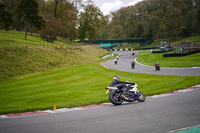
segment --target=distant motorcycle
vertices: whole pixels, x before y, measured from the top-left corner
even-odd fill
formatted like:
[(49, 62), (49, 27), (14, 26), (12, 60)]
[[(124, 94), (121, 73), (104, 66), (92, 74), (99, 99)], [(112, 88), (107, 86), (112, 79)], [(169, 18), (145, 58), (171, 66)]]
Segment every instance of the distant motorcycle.
[(135, 61), (131, 62), (131, 66), (133, 70), (135, 67), (135, 62), (133, 62)]
[(144, 102), (145, 100), (145, 95), (141, 92), (138, 90), (138, 88), (137, 84), (133, 85), (128, 84), (124, 84), (124, 86), (122, 90), (121, 90), (116, 87), (108, 87), (104, 88), (108, 91), (106, 91), (106, 95), (109, 91), (110, 92), (109, 97), (110, 102), (115, 105), (121, 105), (123, 101), (131, 102), (135, 101)]
[(160, 71), (160, 67), (158, 62), (156, 62), (155, 67), (156, 71)]
[(160, 68), (161, 67), (157, 66), (155, 67), (156, 71), (160, 71)]
[(118, 61), (119, 60), (115, 59), (115, 65), (117, 65)]

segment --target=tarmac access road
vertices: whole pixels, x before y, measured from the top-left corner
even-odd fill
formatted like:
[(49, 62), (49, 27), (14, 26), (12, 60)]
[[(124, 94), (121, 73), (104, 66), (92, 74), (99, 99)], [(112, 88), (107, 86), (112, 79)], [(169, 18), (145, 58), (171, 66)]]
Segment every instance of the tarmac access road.
[(152, 74), (155, 75), (165, 75), (182, 76), (200, 76), (200, 67), (181, 68), (176, 68), (160, 67), (161, 70), (160, 71), (156, 71), (154, 66), (149, 66), (141, 64), (137, 62), (134, 69), (131, 68), (131, 62), (136, 59), (138, 52), (133, 56), (132, 55), (133, 51), (116, 51), (112, 52), (119, 55), (119, 60), (116, 66), (114, 63), (115, 58), (108, 61), (102, 63), (100, 64), (110, 69), (112, 69), (116, 70), (129, 72), (134, 73)]

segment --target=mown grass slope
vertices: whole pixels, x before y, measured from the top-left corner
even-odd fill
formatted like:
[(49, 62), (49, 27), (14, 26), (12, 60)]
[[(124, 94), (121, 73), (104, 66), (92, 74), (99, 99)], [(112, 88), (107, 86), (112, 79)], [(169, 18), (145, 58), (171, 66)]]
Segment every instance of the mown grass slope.
[(168, 76), (137, 74), (117, 71), (108, 69), (101, 66), (98, 61), (98, 63), (92, 63), (81, 65), (77, 65), (72, 67), (60, 69), (18, 79), (6, 80), (0, 82), (0, 95), (1, 93), (0, 102), (1, 107), (0, 110), (0, 114), (14, 113), (21, 112), (53, 109), (53, 105), (55, 105), (59, 108), (68, 108), (87, 105), (92, 104), (98, 104), (106, 102), (109, 102), (108, 97), (105, 93), (106, 90), (103, 88), (107, 87), (112, 80), (113, 75), (119, 75), (122, 81), (126, 81), (126, 80), (135, 82), (139, 85), (139, 90), (143, 92), (147, 96), (163, 93), (180, 89), (184, 88), (200, 83), (200, 77), (190, 77)]
[(101, 49), (96, 46), (89, 46), (85, 45), (87, 46), (71, 47), (67, 47), (63, 49), (59, 50), (56, 50), (52, 48), (32, 47), (0, 47), (0, 61), (1, 59), (0, 68), (1, 68), (0, 75), (0, 80), (11, 78), (11, 77), (22, 76), (26, 74), (36, 73), (37, 72), (41, 72), (57, 68), (73, 66), (74, 65), (80, 64), (84, 64), (94, 62), (101, 60), (101, 56), (105, 55), (108, 52)]
[(51, 70), (56, 68), (67, 67), (79, 64), (84, 64), (94, 62), (101, 60), (101, 56), (103, 56), (109, 52), (98, 47), (93, 45), (88, 46), (88, 45), (77, 46), (74, 44), (70, 45), (66, 42), (63, 49), (61, 49), (60, 45), (54, 43), (50, 44), (46, 44), (46, 46), (42, 46), (41, 40), (38, 35), (34, 36), (29, 36), (30, 40), (25, 40), (22, 38), (24, 34), (20, 32), (8, 31), (10, 32), (1, 31), (0, 34), (2, 35), (0, 39), (0, 62), (1, 60), (0, 67), (1, 68), (0, 75), (0, 80), (3, 80), (15, 77), (23, 76), (29, 74)]

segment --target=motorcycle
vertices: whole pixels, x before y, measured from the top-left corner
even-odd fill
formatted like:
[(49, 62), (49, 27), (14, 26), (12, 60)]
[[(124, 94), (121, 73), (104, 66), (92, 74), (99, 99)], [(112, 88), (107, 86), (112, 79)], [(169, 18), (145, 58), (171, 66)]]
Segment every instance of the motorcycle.
[(118, 62), (118, 61), (116, 58), (115, 63), (116, 66)]
[(135, 63), (134, 60), (131, 64), (132, 69), (136, 68), (135, 67)]
[(160, 67), (159, 66), (155, 66), (156, 71), (160, 71)]
[(121, 105), (123, 101), (130, 102), (136, 101), (143, 102), (145, 101), (145, 95), (141, 92), (138, 90), (138, 88), (137, 84), (133, 85), (128, 84), (124, 84), (124, 85), (123, 89), (119, 89), (116, 87), (108, 87), (104, 88), (108, 91), (106, 91), (106, 95), (109, 91), (110, 92), (109, 97), (110, 102), (115, 105)]

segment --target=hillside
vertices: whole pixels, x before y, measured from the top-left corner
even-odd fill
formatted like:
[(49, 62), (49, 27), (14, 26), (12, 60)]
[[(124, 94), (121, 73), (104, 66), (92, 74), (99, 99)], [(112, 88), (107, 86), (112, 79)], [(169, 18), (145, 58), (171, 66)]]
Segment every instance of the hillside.
[[(102, 59), (100, 57), (108, 53), (107, 51), (93, 45), (85, 45), (75, 46), (67, 42), (62, 43), (61, 39), (54, 43), (49, 44), (45, 43), (43, 48), (42, 44), (43, 42), (38, 35), (29, 36), (27, 41), (23, 39), (24, 34), (20, 32), (15, 32), (11, 31), (7, 32), (3, 31), (0, 31), (0, 61), (1, 59), (0, 68), (1, 68), (0, 75), (0, 80), (8, 79), (10, 78), (23, 76), (29, 74), (46, 71), (58, 68), (68, 67), (79, 64), (84, 64), (99, 61)], [(63, 43), (64, 45), (63, 49), (61, 49), (59, 44)]]

